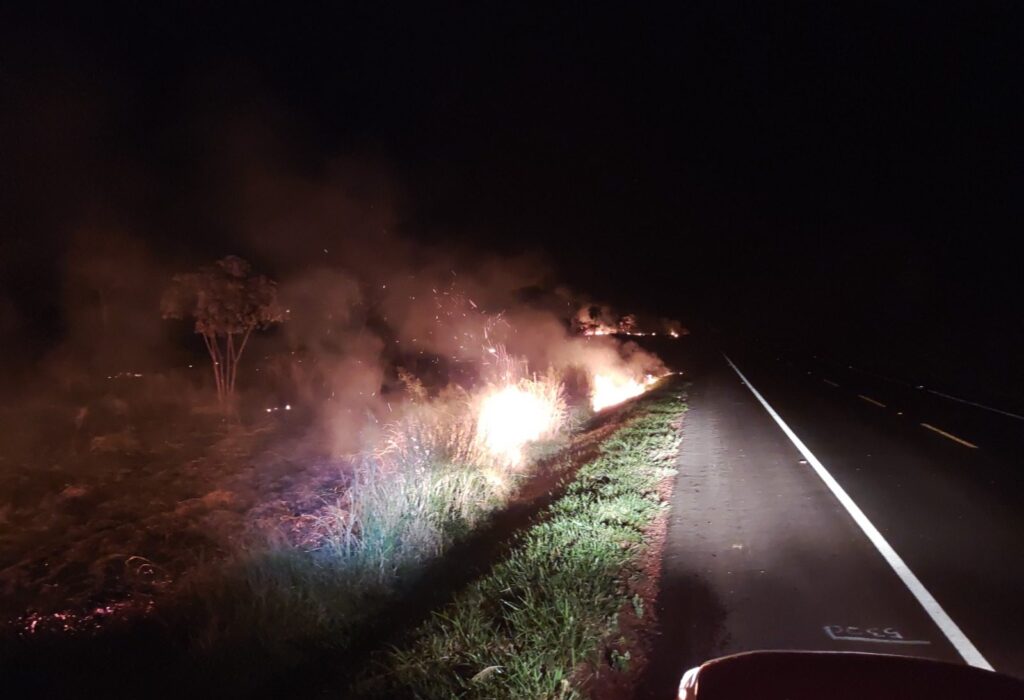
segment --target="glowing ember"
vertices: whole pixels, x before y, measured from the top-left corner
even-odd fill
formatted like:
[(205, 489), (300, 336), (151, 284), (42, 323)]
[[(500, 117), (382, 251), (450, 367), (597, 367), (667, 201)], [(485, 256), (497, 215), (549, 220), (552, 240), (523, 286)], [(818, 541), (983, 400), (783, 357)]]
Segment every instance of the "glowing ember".
[(508, 385), (490, 394), (483, 399), (477, 421), (477, 438), (487, 451), (499, 459), (511, 465), (517, 465), (523, 461), (523, 448), (529, 443), (550, 435), (558, 430), (563, 416), (561, 406), (557, 396), (547, 396), (540, 390), (532, 391), (522, 385)]
[(599, 411), (605, 408), (616, 405), (641, 394), (658, 379), (652, 375), (647, 375), (643, 382), (625, 375), (616, 375), (599, 373), (594, 376), (591, 403), (594, 410)]
[(119, 601), (89, 609), (75, 611), (68, 609), (50, 613), (30, 612), (12, 621), (22, 637), (46, 633), (72, 633), (94, 632), (100, 630), (104, 623), (118, 617), (132, 614), (147, 615), (153, 612), (154, 602), (150, 599), (143, 601), (127, 600)]

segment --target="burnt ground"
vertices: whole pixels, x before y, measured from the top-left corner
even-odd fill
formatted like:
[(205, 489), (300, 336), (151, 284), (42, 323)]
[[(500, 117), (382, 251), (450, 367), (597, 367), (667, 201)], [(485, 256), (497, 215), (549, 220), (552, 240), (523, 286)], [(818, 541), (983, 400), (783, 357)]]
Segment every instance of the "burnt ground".
[(169, 413), (158, 417), (126, 416), (105, 421), (112, 430), (77, 431), (55, 410), (50, 425), (52, 436), (44, 434), (20, 453), (6, 451), (0, 473), (0, 491), (7, 499), (0, 508), (5, 525), (0, 538), (0, 616), (9, 633), (14, 626), (24, 636), (55, 632), (85, 631), (107, 623), (110, 619), (147, 613), (158, 598), (200, 565), (209, 565), (230, 554), (267, 527), (279, 528), (301, 540), (306, 515), (345, 490), (349, 469), (342, 460), (332, 459), (305, 437), (301, 427), (270, 418), (244, 426), (209, 414)]

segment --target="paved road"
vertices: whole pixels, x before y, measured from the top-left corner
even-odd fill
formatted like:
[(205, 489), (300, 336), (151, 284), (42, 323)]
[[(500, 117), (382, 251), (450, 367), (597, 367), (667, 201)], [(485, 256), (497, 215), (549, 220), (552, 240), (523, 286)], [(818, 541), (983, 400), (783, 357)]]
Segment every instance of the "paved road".
[[(680, 344), (677, 349), (657, 348), (693, 379), (673, 505), (660, 603), (661, 635), (641, 697), (666, 697), (683, 670), (715, 656), (752, 649), (809, 649), (884, 652), (962, 662), (962, 654), (914, 594), (791, 440), (719, 352)], [(733, 350), (730, 355), (738, 368), (856, 504), (984, 660), (1000, 671), (1024, 677), (1024, 469), (1014, 449), (1024, 430), (1024, 422), (909, 387), (902, 387), (826, 363), (753, 351)]]

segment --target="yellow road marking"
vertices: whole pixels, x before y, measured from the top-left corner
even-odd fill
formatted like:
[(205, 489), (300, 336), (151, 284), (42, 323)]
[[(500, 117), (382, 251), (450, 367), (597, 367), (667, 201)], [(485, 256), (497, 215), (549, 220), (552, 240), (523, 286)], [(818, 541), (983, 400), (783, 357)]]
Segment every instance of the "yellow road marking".
[(885, 404), (870, 397), (866, 396), (862, 394), (858, 394), (859, 398), (882, 408), (886, 408), (886, 404)]
[(972, 449), (978, 449), (978, 446), (929, 424), (925, 423), (921, 423), (921, 426), (926, 428), (956, 442)]

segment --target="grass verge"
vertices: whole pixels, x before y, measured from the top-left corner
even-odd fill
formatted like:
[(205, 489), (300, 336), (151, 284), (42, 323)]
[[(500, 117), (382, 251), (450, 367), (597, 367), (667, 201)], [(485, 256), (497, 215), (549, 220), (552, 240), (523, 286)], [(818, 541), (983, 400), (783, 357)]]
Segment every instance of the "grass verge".
[[(638, 606), (629, 581), (638, 574), (638, 561), (646, 546), (645, 531), (666, 506), (659, 496), (659, 484), (670, 472), (678, 441), (675, 425), (685, 408), (679, 386), (671, 383), (637, 402), (633, 417), (603, 443), (596, 458), (581, 468), (563, 496), (550, 509), (547, 517), (522, 533), (512, 545), (509, 556), (413, 633), (408, 643), (383, 655), (353, 691), (360, 697), (473, 698), (577, 698), (585, 695), (596, 669), (603, 665), (598, 658), (606, 640), (618, 635), (618, 614), (624, 605)], [(607, 662), (615, 666), (629, 663), (628, 653), (617, 650)]]

